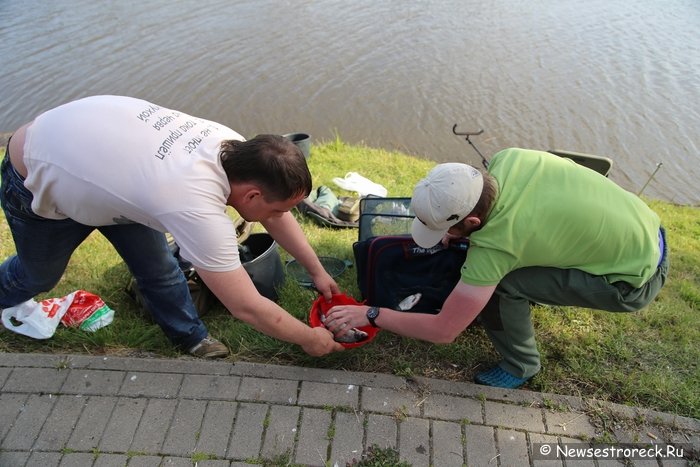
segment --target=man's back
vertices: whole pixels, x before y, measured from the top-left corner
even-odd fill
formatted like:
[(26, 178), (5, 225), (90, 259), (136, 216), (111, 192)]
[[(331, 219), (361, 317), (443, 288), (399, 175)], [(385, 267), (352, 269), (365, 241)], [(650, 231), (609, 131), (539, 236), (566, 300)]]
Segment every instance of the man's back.
[(580, 269), (595, 275), (605, 275), (611, 282), (623, 280), (635, 286), (641, 285), (654, 273), (659, 252), (658, 239), (659, 218), (637, 196), (624, 190), (610, 180), (591, 170), (564, 159), (545, 152), (517, 149), (507, 149), (499, 153), (492, 159), (489, 171), (498, 182), (499, 194), (483, 228), (471, 235), (471, 248), (463, 274), (464, 281), (476, 285), (494, 285), (511, 270), (532, 266), (547, 266), (565, 269)]

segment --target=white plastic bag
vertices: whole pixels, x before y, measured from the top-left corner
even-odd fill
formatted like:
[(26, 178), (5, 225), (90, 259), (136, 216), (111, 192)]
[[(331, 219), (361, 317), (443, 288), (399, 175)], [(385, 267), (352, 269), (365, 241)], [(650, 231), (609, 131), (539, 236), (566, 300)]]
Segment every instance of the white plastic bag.
[(339, 187), (349, 191), (357, 192), (361, 197), (365, 197), (371, 195), (382, 197), (386, 197), (388, 193), (387, 189), (383, 186), (370, 180), (356, 172), (348, 172), (344, 178), (337, 177), (333, 178), (333, 182)]
[(94, 331), (110, 324), (114, 317), (114, 311), (106, 305), (99, 296), (83, 290), (77, 290), (63, 297), (48, 299), (38, 302), (32, 299), (16, 306), (6, 309), (2, 313), (2, 324), (10, 330), (37, 339), (47, 339), (53, 336), (60, 322), (67, 327), (77, 327), (85, 331)]
[[(2, 315), (2, 322), (5, 327), (10, 330), (36, 339), (47, 339), (53, 336), (62, 318), (67, 311), (73, 299), (75, 292), (64, 297), (48, 299), (38, 302), (32, 299), (15, 306), (3, 310)], [(15, 324), (11, 318), (20, 323)]]

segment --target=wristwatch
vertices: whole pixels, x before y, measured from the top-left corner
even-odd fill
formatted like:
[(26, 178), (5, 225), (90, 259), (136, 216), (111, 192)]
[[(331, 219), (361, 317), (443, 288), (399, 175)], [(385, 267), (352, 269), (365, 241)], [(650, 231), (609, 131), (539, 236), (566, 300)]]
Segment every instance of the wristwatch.
[(375, 320), (378, 316), (380, 312), (380, 308), (375, 306), (368, 308), (367, 313), (366, 311), (366, 316), (370, 324), (374, 327), (378, 327), (376, 323), (375, 324)]

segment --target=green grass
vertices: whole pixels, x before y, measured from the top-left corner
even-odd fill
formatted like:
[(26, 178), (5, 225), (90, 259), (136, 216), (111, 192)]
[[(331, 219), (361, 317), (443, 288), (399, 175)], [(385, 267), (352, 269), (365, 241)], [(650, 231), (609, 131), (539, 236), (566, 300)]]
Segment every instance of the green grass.
[[(533, 312), (538, 342), (543, 359), (543, 370), (527, 386), (533, 390), (589, 397), (700, 418), (700, 370), (700, 214), (697, 207), (679, 206), (652, 200), (647, 200), (664, 221), (672, 254), (669, 280), (659, 297), (647, 308), (637, 313), (619, 314), (567, 307), (536, 307)], [(459, 381), (470, 381), (477, 370), (497, 362), (498, 358), (480, 326), (469, 327), (452, 345), (435, 345), (382, 332), (367, 346), (318, 358), (307, 356), (299, 347), (269, 338), (230, 316), (219, 306), (203, 318), (213, 335), (223, 340), (233, 350), (230, 359), (350, 370), (383, 372), (406, 376), (420, 375)], [(146, 319), (124, 291), (129, 275), (123, 263), (106, 240), (95, 233), (76, 251), (59, 286), (38, 298), (63, 296), (79, 288), (100, 295), (116, 312), (115, 322), (93, 334), (61, 327), (52, 339), (37, 341), (0, 329), (0, 352), (56, 352), (177, 357), (183, 354), (172, 348), (158, 327)], [(435, 163), (398, 153), (347, 144), (338, 139), (313, 146), (309, 163), (316, 185), (327, 184), (339, 195), (347, 194), (332, 184), (332, 178), (356, 171), (388, 188), (390, 196), (410, 196), (413, 186)], [(298, 218), (317, 254), (352, 260), (352, 244), (358, 235), (356, 229), (337, 230), (320, 227), (308, 218)], [(314, 295), (288, 280), (280, 291), (280, 304), (299, 319), (305, 320)], [(13, 243), (5, 220), (0, 214), (0, 259), (13, 253)], [(341, 288), (355, 297), (359, 296), (352, 267), (339, 278)]]

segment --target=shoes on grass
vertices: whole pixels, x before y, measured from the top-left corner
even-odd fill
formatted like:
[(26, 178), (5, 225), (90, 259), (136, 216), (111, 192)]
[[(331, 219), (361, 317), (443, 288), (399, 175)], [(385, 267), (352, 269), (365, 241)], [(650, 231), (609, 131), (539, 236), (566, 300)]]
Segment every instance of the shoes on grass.
[(337, 209), (337, 217), (343, 221), (352, 222), (357, 222), (360, 216), (359, 207), (360, 201), (358, 198), (350, 197), (340, 197), (339, 199), (340, 203)]
[(531, 378), (523, 378), (517, 377), (497, 366), (496, 366), (488, 370), (480, 373), (475, 376), (475, 382), (479, 384), (495, 387), (507, 388), (514, 389), (519, 387), (526, 383)]
[(227, 347), (215, 338), (207, 336), (195, 346), (189, 349), (189, 353), (197, 357), (208, 359), (225, 357), (230, 353)]

